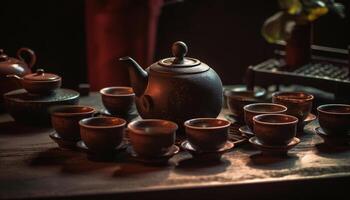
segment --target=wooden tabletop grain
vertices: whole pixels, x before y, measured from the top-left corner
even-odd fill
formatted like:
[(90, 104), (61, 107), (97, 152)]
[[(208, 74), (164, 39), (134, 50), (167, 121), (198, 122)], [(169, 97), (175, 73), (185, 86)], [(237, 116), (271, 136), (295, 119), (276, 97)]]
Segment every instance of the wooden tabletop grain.
[[(8, 114), (0, 114), (0, 199), (40, 198), (60, 198), (101, 199), (113, 198), (128, 199), (152, 199), (156, 198), (179, 199), (215, 199), (223, 197), (235, 199), (246, 198), (257, 198), (261, 199), (279, 197), (278, 195), (286, 195), (292, 198), (307, 194), (341, 195), (342, 187), (350, 183), (350, 147), (334, 148), (326, 146), (320, 137), (314, 133), (313, 129), (318, 125), (316, 121), (306, 127), (304, 135), (300, 136), (302, 142), (289, 152), (287, 157), (279, 157), (265, 156), (248, 144), (237, 147), (225, 154), (220, 162), (210, 163), (196, 161), (186, 152), (181, 152), (173, 157), (167, 166), (152, 166), (130, 160), (127, 153), (123, 153), (114, 161), (98, 161), (88, 158), (86, 154), (81, 152), (61, 149), (49, 138), (50, 128), (44, 128), (32, 127), (16, 124)], [(100, 97), (96, 94), (92, 94), (88, 97), (82, 97), (80, 103), (101, 108)]]

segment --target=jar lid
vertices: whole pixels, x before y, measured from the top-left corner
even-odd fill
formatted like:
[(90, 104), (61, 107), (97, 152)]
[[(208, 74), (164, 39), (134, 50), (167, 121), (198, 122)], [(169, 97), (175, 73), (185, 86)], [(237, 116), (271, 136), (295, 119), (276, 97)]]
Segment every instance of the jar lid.
[(181, 41), (176, 41), (178, 42), (173, 43), (171, 50), (174, 57), (166, 58), (161, 60), (156, 63), (153, 64), (150, 69), (155, 70), (153, 71), (168, 73), (196, 73), (206, 71), (210, 68), (208, 66), (197, 59), (188, 57), (185, 57), (188, 51), (188, 47), (185, 43)]
[(25, 80), (36, 81), (56, 81), (61, 79), (61, 77), (55, 74), (49, 73), (45, 73), (43, 69), (37, 69), (35, 73), (29, 74), (23, 77)]

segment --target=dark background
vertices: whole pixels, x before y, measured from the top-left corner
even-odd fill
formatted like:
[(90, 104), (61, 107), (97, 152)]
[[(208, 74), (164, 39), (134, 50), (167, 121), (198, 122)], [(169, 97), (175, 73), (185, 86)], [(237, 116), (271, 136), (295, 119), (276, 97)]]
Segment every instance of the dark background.
[[(222, 78), (224, 84), (232, 84), (241, 83), (245, 70), (249, 65), (256, 64), (272, 56), (273, 49), (271, 45), (266, 43), (259, 32), (265, 19), (275, 13), (278, 9), (277, 0), (246, 0), (242, 1), (222, 0), (215, 1), (211, 0), (186, 0), (180, 3), (165, 4), (162, 10), (158, 25), (155, 61), (161, 58), (170, 56), (170, 47), (173, 42), (179, 40), (185, 41), (189, 47), (188, 56), (197, 58), (214, 68)], [(23, 46), (30, 47), (37, 53), (38, 59), (36, 67), (41, 67), (51, 72), (61, 75), (64, 79), (64, 87), (74, 88), (80, 83), (87, 82), (86, 42), (85, 33), (85, 16), (84, 0), (52, 0), (48, 1), (40, 0), (2, 0), (0, 8), (1, 29), (0, 34), (0, 46), (10, 56), (14, 56), (17, 49)], [(350, 43), (349, 18), (341, 19), (331, 14), (321, 18), (316, 22), (314, 30), (314, 42), (317, 44), (342, 48), (346, 48)], [(349, 9), (350, 1), (343, 0), (338, 2), (346, 3)]]

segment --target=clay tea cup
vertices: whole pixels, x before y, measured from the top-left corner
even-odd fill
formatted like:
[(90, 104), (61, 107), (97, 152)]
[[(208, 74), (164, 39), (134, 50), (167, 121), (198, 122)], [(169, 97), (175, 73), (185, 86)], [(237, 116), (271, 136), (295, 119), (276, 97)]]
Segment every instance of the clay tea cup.
[(91, 117), (96, 114), (96, 110), (93, 107), (76, 105), (66, 105), (62, 106), (57, 106), (53, 107), (50, 109), (51, 117), (51, 123), (53, 127), (61, 138), (67, 140), (76, 141), (80, 140), (80, 132), (79, 121), (82, 119), (86, 118)]
[(94, 154), (99, 154), (103, 155), (110, 154), (115, 151), (116, 147), (120, 145), (123, 139), (123, 133), (127, 122), (123, 119), (114, 117), (92, 117), (83, 119), (79, 122), (80, 126), (80, 131), (81, 137), (84, 142), (90, 151), (96, 153)]
[(350, 105), (344, 104), (325, 104), (327, 105), (322, 105), (317, 108), (318, 112), (318, 118), (320, 126), (326, 134), (338, 136), (350, 134)]
[(273, 145), (284, 146), (290, 143), (296, 135), (298, 119), (294, 116), (283, 114), (261, 114), (253, 117), (254, 125), (254, 132), (256, 136), (260, 142), (266, 145)]
[(130, 87), (107, 87), (100, 90), (100, 93), (102, 97), (102, 101), (104, 106), (110, 114), (119, 116), (123, 116), (131, 112), (134, 104), (135, 98), (135, 93), (134, 93), (132, 88)]
[(272, 102), (274, 103), (283, 105), (287, 107), (288, 109), (286, 113), (286, 114), (291, 115), (297, 117), (299, 121), (298, 126), (298, 127), (302, 126), (303, 122), (310, 113), (312, 108), (312, 104), (314, 97), (313, 95), (307, 93), (301, 92), (276, 92), (272, 94)]
[(269, 103), (254, 103), (256, 104), (251, 104), (244, 106), (244, 120), (247, 126), (252, 130), (253, 130), (253, 117), (260, 114), (285, 114), (287, 110), (287, 107), (284, 106), (279, 104)]
[(205, 151), (215, 151), (221, 148), (226, 144), (228, 137), (228, 129), (230, 125), (230, 122), (226, 120), (213, 118), (197, 118), (188, 120), (184, 124), (186, 133), (188, 140), (191, 144), (196, 150)]
[(145, 119), (141, 120), (137, 120), (132, 122), (128, 124), (128, 128), (129, 132), (128, 133), (130, 140), (131, 145), (138, 156), (143, 157), (160, 157), (166, 154), (173, 145), (174, 145), (176, 136), (176, 130), (178, 129), (178, 125), (175, 123), (170, 121), (159, 119)]
[(227, 104), (227, 106), (235, 118), (236, 119), (240, 122), (244, 122), (244, 111), (243, 107), (249, 104), (258, 103), (263, 101), (256, 95), (260, 94), (255, 91), (234, 91), (230, 90), (232, 91), (226, 91), (225, 93)]
[(249, 88), (245, 85), (238, 84), (240, 85), (235, 85), (225, 86), (223, 89), (223, 106), (224, 108), (228, 108), (227, 101), (227, 94), (229, 93), (233, 93), (242, 94), (242, 92), (251, 93), (253, 94), (254, 98), (263, 100), (264, 97), (265, 99), (266, 93), (266, 89), (262, 87), (256, 86), (252, 89)]

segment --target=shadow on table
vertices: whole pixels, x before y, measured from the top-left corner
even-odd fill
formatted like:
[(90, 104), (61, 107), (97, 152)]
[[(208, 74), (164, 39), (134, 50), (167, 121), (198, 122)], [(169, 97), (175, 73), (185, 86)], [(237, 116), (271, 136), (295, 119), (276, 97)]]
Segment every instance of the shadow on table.
[(337, 145), (333, 145), (322, 142), (315, 145), (315, 146), (317, 150), (316, 154), (323, 157), (332, 158), (342, 157), (344, 155), (340, 155), (344, 153), (349, 153), (350, 156), (350, 146), (349, 144)]
[(66, 161), (74, 157), (75, 157), (75, 153), (69, 150), (65, 150), (60, 148), (52, 148), (35, 154), (33, 158), (30, 161), (30, 165), (33, 166), (53, 166), (55, 165), (60, 166), (64, 164), (65, 164)]
[(84, 152), (81, 152), (76, 154), (76, 156), (71, 158), (65, 162), (61, 169), (62, 173), (78, 174), (91, 173), (89, 172), (100, 171), (113, 171), (116, 169), (114, 168), (119, 168), (121, 163), (125, 163), (127, 161), (127, 157), (126, 152), (120, 152), (116, 154), (105, 156), (99, 156)]
[(93, 171), (97, 171), (108, 167), (115, 166), (115, 162), (96, 162), (89, 160), (85, 154), (76, 151), (58, 148), (53, 148), (37, 153), (30, 161), (30, 166), (37, 167), (56, 167), (60, 169), (62, 173), (75, 174), (79, 174), (88, 173)]
[(299, 158), (298, 156), (294, 154), (278, 155), (271, 155), (259, 153), (250, 156), (250, 158), (247, 164), (249, 167), (263, 169), (286, 169), (291, 168), (296, 165), (296, 161), (300, 159)]
[(163, 173), (168, 174), (173, 167), (172, 165), (153, 165), (145, 164), (138, 162), (132, 162), (134, 161), (130, 162), (122, 163), (118, 166), (120, 167), (114, 171), (113, 176), (114, 177), (125, 177), (137, 175), (142, 175), (149, 174), (154, 172), (158, 172), (162, 171)]
[(68, 160), (61, 166), (61, 172), (67, 174), (86, 174), (98, 171), (112, 171), (117, 167), (116, 163), (108, 161), (104, 162), (101, 161), (97, 162), (87, 159), (85, 155), (81, 155), (76, 157), (75, 157)]
[(192, 158), (188, 158), (179, 161), (177, 166), (174, 170), (178, 173), (196, 175), (207, 175), (218, 174), (222, 172), (226, 171), (227, 167), (231, 165), (230, 161), (224, 158), (219, 159), (215, 160), (208, 160)]
[(24, 135), (35, 134), (39, 134), (43, 132), (44, 131), (52, 129), (50, 128), (35, 127), (23, 124), (20, 124), (14, 121), (7, 121), (5, 122), (1, 122), (0, 125), (0, 135), (7, 135), (11, 136), (16, 135)]

